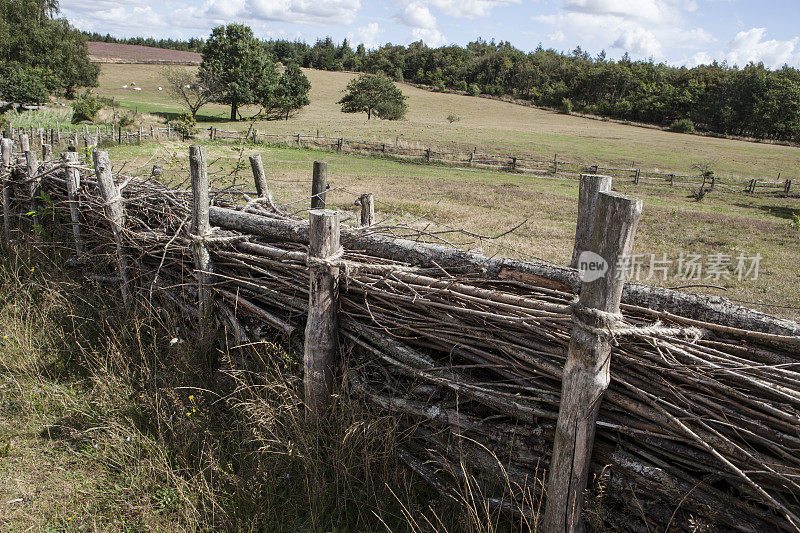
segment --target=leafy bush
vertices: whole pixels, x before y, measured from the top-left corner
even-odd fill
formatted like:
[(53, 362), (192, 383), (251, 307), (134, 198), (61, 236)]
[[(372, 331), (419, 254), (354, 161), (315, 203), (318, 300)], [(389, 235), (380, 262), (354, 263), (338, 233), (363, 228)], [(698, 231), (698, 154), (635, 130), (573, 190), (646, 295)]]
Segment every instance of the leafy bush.
[(86, 121), (93, 122), (97, 114), (103, 106), (103, 103), (98, 96), (87, 90), (77, 98), (72, 104), (73, 110), (72, 123), (75, 124)]
[(187, 138), (194, 136), (197, 132), (196, 121), (190, 114), (185, 113), (174, 119), (169, 122), (172, 129)]
[(571, 115), (573, 110), (573, 106), (571, 100), (567, 98), (562, 98), (561, 107), (563, 113), (567, 115)]
[(453, 114), (449, 114), (446, 118), (448, 121), (448, 122), (452, 124), (453, 123), (461, 120), (461, 118), (457, 115)]
[(135, 121), (133, 116), (129, 113), (124, 113), (119, 115), (119, 117), (117, 121), (117, 125), (121, 128), (126, 128), (133, 125)]
[(434, 85), (434, 89), (438, 92), (445, 92), (446, 88), (445, 83), (441, 80), (440, 80)]
[(458, 80), (455, 84), (456, 89), (463, 92), (467, 92), (468, 88), (466, 81), (462, 79), (463, 80)]
[(477, 84), (473, 83), (469, 85), (469, 87), (468, 91), (471, 96), (476, 96), (480, 95), (480, 88)]
[(49, 91), (47, 86), (49, 74), (42, 69), (36, 68), (26, 68), (19, 66), (0, 67), (0, 99), (7, 101), (26, 105), (37, 104), (47, 101), (49, 96)]
[(678, 119), (672, 122), (669, 129), (674, 132), (683, 133), (695, 133), (695, 127), (691, 119), (685, 118), (682, 119)]

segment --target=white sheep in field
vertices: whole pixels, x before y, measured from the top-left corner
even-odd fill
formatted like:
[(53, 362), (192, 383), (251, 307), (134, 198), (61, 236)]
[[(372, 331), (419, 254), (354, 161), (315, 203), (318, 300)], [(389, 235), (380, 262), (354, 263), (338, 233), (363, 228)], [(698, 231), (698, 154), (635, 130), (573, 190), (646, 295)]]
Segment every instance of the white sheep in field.
[(141, 91), (142, 89), (137, 87), (133, 89), (136, 91)]
[(136, 85), (135, 82), (131, 82), (130, 85), (132, 87), (134, 87)]
[(158, 91), (162, 91), (163, 90), (162, 87), (158, 87)]
[(122, 87), (123, 89), (127, 89), (128, 87), (128, 85), (123, 85)]

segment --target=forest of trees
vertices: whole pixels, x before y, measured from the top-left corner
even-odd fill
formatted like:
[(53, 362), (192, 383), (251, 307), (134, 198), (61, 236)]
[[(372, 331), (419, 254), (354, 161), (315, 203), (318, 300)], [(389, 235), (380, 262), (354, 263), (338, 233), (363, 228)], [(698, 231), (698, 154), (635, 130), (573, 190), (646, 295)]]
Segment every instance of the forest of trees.
[[(459, 90), (472, 94), (509, 95), (539, 105), (633, 121), (669, 126), (677, 123), (683, 131), (693, 128), (718, 134), (800, 142), (800, 70), (786, 66), (775, 71), (758, 64), (750, 64), (741, 68), (717, 62), (692, 68), (678, 67), (651, 61), (632, 60), (626, 55), (618, 60), (608, 59), (603, 51), (594, 57), (579, 47), (567, 53), (539, 47), (531, 52), (520, 51), (509, 43), (479, 40), (463, 46), (456, 45), (431, 48), (418, 41), (407, 46), (387, 44), (375, 50), (366, 50), (362, 44), (353, 49), (347, 41), (337, 43), (328, 37), (310, 45), (304, 42), (281, 40), (264, 41), (263, 45), (275, 60), (323, 70), (341, 70), (384, 74), (395, 80), (429, 85), (438, 90)], [(199, 49), (197, 39), (184, 44)], [(176, 48), (175, 42), (167, 41), (165, 47)], [(118, 40), (136, 44), (139, 40)]]

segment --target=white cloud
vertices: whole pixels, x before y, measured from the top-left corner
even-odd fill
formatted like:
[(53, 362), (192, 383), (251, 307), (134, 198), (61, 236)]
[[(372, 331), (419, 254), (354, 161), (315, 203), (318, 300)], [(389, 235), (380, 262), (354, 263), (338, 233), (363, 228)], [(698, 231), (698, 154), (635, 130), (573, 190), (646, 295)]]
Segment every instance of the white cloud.
[(363, 43), (367, 49), (372, 49), (377, 48), (380, 44), (379, 37), (383, 32), (383, 31), (377, 22), (372, 22), (356, 29), (355, 33), (351, 32), (347, 33), (347, 38), (353, 43)]
[(764, 40), (767, 28), (753, 28), (746, 31), (739, 32), (728, 44), (725, 57), (729, 63), (744, 66), (750, 62), (763, 62), (767, 67), (776, 68), (786, 64), (796, 64), (800, 58), (800, 51), (798, 45), (800, 38), (796, 37), (788, 41), (770, 40)]
[(412, 34), (416, 40), (422, 40), (427, 45), (431, 47), (438, 47), (443, 45), (446, 43), (446, 39), (442, 33), (436, 28), (429, 29), (425, 28), (416, 28), (412, 30)]
[(650, 31), (639, 27), (635, 27), (622, 32), (612, 44), (612, 47), (632, 53), (637, 55), (649, 57), (658, 57), (662, 56), (662, 51), (661, 44), (654, 34)]
[(432, 29), (436, 28), (436, 18), (431, 12), (425, 4), (416, 1), (407, 4), (403, 7), (397, 18), (398, 21), (404, 24), (415, 28), (428, 29)]
[(351, 24), (355, 19), (361, 7), (360, 0), (247, 0), (246, 5), (247, 14), (262, 20), (300, 23), (307, 24)]
[(665, 50), (677, 48), (692, 48), (713, 41), (714, 37), (702, 28), (687, 27), (684, 15), (698, 10), (695, 0), (561, 0), (561, 10), (555, 13), (537, 16), (533, 19), (553, 27), (553, 32), (547, 37), (552, 42), (574, 41), (587, 50), (613, 49), (640, 57), (653, 57), (660, 60), (665, 59)]
[(494, 8), (507, 6), (511, 4), (518, 4), (522, 0), (429, 0), (432, 6), (448, 15), (455, 17), (472, 19), (482, 17), (489, 17)]

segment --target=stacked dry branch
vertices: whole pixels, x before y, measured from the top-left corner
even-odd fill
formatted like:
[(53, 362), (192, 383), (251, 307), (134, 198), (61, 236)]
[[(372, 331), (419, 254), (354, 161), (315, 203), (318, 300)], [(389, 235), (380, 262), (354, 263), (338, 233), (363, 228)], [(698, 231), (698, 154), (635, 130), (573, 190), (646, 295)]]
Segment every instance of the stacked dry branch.
[[(340, 342), (347, 392), (401, 419), (409, 432), (399, 457), (447, 497), (459, 501), (459, 487), (478, 477), (484, 502), (529, 518), (540, 506), (558, 412), (563, 368), (573, 324), (574, 272), (488, 258), (400, 238), (383, 228), (343, 228), (342, 243), (347, 253), (335, 263), (340, 271)], [(702, 302), (683, 295), (629, 285), (622, 310), (628, 325), (645, 328), (660, 320), (660, 329), (620, 331), (613, 341), (611, 385), (601, 404), (592, 467), (606, 489), (600, 505), (590, 503), (586, 511), (591, 522), (637, 531), (672, 529), (694, 531), (705, 524), (718, 529), (755, 532), (800, 530), (800, 344), (799, 325), (735, 307), (723, 301)], [(237, 189), (211, 193), (211, 233), (201, 238), (210, 255), (213, 272), (207, 273), (213, 292), (216, 324), (226, 335), (227, 347), (253, 343), (277, 333), (302, 335), (309, 302), (308, 224)], [(125, 203), (121, 237), (135, 299), (159, 299), (193, 317), (198, 316), (197, 276), (192, 255), (191, 192), (149, 180), (115, 176)], [(113, 234), (92, 170), (70, 164), (81, 172), (79, 196), (82, 254), (71, 262), (86, 275), (106, 281), (118, 277)], [(42, 162), (37, 175), (60, 217), (41, 217), (48, 223), (70, 220), (65, 163)], [(13, 160), (13, 199), (25, 210), (23, 162)], [(71, 228), (47, 227), (55, 235), (72, 236)]]

